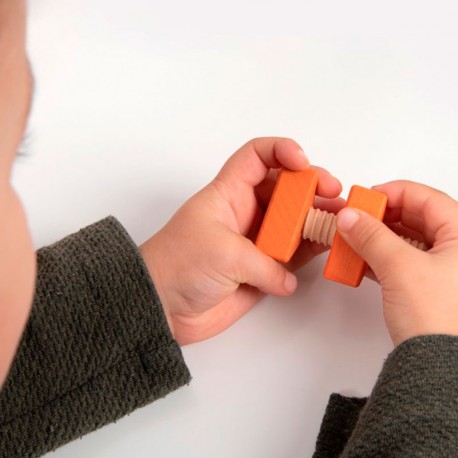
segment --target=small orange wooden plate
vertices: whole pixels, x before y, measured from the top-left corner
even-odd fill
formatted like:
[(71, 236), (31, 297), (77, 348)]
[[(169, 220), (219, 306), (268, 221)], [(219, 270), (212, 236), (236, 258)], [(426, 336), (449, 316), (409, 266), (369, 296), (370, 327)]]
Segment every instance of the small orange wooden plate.
[(301, 242), (304, 223), (308, 211), (313, 204), (318, 183), (318, 173), (315, 169), (309, 168), (303, 171), (292, 171), (284, 169), (280, 172), (265, 216), (256, 241), (256, 246), (264, 253), (281, 262), (288, 262), (291, 258)]
[[(367, 263), (354, 252), (350, 247), (342, 238), (338, 232), (336, 232), (324, 272), (324, 277), (331, 280), (355, 287), (359, 286), (367, 268)], [(387, 203), (387, 196), (381, 192), (355, 185), (351, 189), (346, 206), (362, 210), (383, 221)]]

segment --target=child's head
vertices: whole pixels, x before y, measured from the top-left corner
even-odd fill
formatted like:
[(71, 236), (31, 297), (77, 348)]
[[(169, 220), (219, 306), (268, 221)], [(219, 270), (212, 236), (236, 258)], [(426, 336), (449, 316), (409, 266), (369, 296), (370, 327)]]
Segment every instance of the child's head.
[(30, 106), (32, 87), (32, 79), (25, 49), (25, 0), (0, 0), (0, 387), (4, 380), (25, 324), (32, 299), (35, 274), (35, 263), (34, 252), (24, 213), (20, 201), (9, 183), (12, 165), (24, 131)]

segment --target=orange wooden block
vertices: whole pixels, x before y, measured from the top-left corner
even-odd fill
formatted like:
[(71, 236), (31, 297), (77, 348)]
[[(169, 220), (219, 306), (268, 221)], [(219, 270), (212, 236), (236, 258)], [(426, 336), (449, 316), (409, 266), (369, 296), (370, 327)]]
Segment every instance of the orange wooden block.
[[(355, 253), (337, 232), (332, 243), (331, 249), (324, 272), (324, 277), (331, 280), (355, 287), (359, 286), (367, 268), (367, 263)], [(382, 220), (386, 209), (387, 201), (387, 196), (381, 192), (354, 185), (351, 189), (346, 206), (362, 210), (370, 214), (380, 220)]]
[(311, 168), (301, 171), (292, 171), (284, 169), (280, 172), (264, 219), (256, 241), (256, 246), (264, 253), (281, 262), (288, 262), (300, 244), (302, 231), (307, 212), (313, 204), (318, 182), (318, 172)]

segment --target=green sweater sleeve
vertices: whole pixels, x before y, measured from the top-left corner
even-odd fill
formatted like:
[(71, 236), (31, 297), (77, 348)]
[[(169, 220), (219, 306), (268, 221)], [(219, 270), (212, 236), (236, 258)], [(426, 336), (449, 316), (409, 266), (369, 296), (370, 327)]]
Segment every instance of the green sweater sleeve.
[(314, 457), (370, 458), (374, 457), (447, 457), (458, 456), (458, 337), (442, 335), (433, 335), (413, 338), (400, 345), (388, 356), (371, 395), (367, 400), (346, 398), (338, 395), (332, 395), (324, 417)]
[(0, 394), (0, 458), (6, 458), (39, 456), (123, 416), (165, 395), (190, 381), (190, 376), (179, 347), (172, 336), (150, 277), (136, 246), (116, 219), (110, 217), (72, 235), (53, 245), (37, 251), (38, 269), (36, 291), (30, 317), (8, 377)]

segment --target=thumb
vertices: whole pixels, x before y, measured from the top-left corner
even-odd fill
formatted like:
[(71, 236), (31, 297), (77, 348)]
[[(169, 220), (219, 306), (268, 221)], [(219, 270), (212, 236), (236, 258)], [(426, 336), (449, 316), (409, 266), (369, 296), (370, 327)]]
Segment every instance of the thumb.
[(393, 232), (382, 222), (370, 215), (362, 211), (347, 207), (341, 210), (337, 216), (337, 229), (342, 237), (357, 254), (367, 262), (374, 272), (377, 278), (380, 278), (392, 264), (394, 259), (398, 259), (402, 251), (412, 248)]
[(244, 254), (238, 260), (240, 278), (238, 278), (238, 283), (245, 283), (255, 287), (265, 293), (280, 296), (286, 296), (292, 294), (295, 290), (297, 286), (297, 279), (295, 275), (289, 271), (279, 263), (273, 259), (259, 251), (251, 241), (242, 238), (244, 249), (239, 252)]

